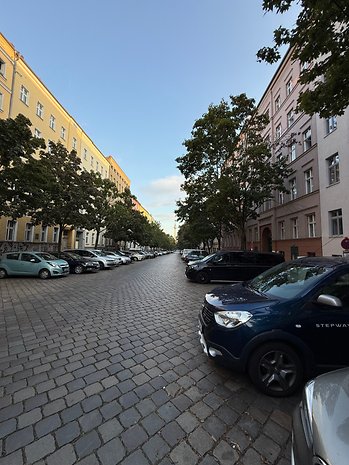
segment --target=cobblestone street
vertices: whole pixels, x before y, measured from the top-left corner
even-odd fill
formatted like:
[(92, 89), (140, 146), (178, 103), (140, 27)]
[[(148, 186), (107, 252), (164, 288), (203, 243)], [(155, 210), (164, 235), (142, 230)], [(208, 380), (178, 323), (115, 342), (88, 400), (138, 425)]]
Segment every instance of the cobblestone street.
[(1, 372), (0, 427), (1, 465), (69, 465), (73, 464), (86, 465), (234, 465), (290, 465), (290, 442), (291, 414), (299, 398), (278, 399), (267, 397), (257, 392), (245, 375), (232, 372), (207, 359), (200, 346), (197, 331), (197, 316), (205, 292), (216, 284), (200, 285), (187, 281), (179, 254), (171, 254), (95, 274), (73, 275), (61, 279), (11, 278), (0, 280), (1, 310), (0, 368)]

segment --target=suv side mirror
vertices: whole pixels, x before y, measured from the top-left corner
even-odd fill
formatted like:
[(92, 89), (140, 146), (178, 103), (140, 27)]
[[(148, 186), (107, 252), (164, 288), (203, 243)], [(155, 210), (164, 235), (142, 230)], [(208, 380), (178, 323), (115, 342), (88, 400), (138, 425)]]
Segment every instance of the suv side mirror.
[(317, 299), (317, 302), (321, 304), (331, 306), (338, 307), (342, 307), (342, 303), (340, 299), (337, 297), (330, 295), (325, 294), (321, 294)]

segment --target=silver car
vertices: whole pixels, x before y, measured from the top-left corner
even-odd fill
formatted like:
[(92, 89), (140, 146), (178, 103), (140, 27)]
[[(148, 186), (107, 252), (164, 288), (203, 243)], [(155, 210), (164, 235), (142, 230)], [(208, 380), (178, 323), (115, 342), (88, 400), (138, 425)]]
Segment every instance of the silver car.
[(349, 461), (349, 368), (343, 368), (319, 376), (306, 384), (303, 393), (303, 397), (293, 416), (291, 461), (292, 465), (347, 465)]

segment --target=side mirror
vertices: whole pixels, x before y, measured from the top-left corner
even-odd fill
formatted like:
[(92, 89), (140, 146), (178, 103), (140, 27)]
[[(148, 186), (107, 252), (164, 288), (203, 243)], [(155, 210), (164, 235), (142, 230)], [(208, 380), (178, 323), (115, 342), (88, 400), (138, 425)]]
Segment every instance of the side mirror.
[(342, 307), (342, 303), (340, 299), (334, 296), (325, 294), (321, 294), (317, 299), (317, 302), (321, 304), (331, 306), (338, 307)]

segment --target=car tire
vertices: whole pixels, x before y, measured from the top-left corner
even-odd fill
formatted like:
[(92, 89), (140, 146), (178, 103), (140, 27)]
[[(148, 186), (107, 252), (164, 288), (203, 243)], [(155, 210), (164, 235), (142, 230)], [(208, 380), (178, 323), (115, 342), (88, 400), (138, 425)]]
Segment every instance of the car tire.
[(7, 273), (5, 269), (1, 268), (0, 269), (0, 279), (6, 278), (7, 277)]
[(39, 272), (39, 278), (42, 279), (48, 279), (51, 275), (49, 270), (47, 269), (41, 269)]
[(196, 280), (197, 282), (202, 284), (206, 284), (210, 282), (210, 279), (207, 273), (203, 271), (199, 271), (196, 276)]
[(271, 342), (262, 345), (253, 352), (249, 360), (247, 369), (249, 376), (252, 381), (261, 391), (270, 396), (279, 397), (285, 397), (291, 395), (299, 389), (303, 380), (304, 369), (299, 356), (289, 345), (279, 342)]
[(104, 263), (103, 262), (99, 262), (100, 266), (100, 270), (104, 270), (105, 268)]
[(81, 274), (83, 271), (83, 266), (81, 265), (76, 265), (74, 268), (74, 274)]

